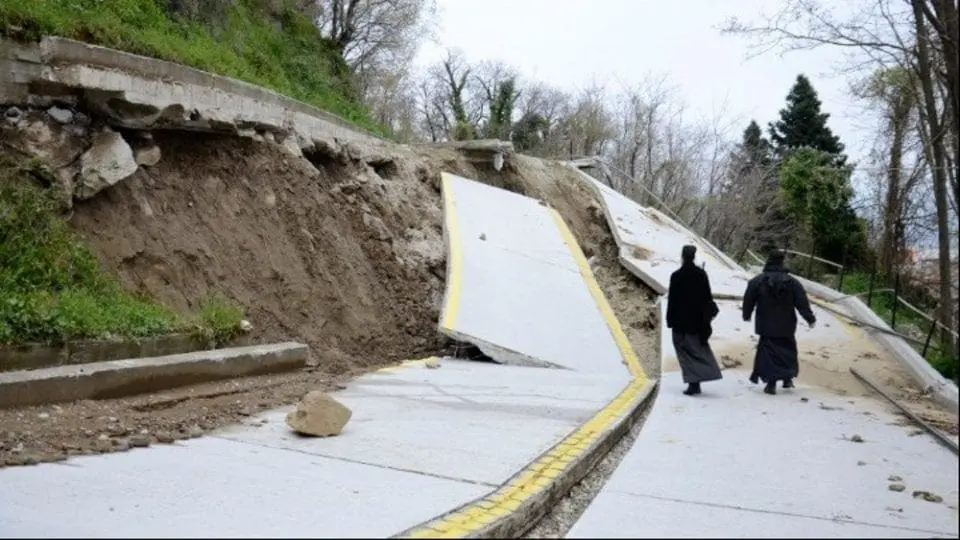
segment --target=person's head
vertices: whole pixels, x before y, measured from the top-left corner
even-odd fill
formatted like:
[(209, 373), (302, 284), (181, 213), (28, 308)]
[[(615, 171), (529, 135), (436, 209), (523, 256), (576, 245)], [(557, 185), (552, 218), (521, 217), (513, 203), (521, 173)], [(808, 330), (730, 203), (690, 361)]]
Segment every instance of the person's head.
[(767, 262), (768, 265), (781, 266), (784, 264), (785, 258), (785, 252), (779, 249), (774, 249), (769, 252)]
[(681, 258), (682, 262), (687, 263), (691, 263), (694, 261), (696, 253), (696, 247), (692, 245), (684, 245), (681, 251)]

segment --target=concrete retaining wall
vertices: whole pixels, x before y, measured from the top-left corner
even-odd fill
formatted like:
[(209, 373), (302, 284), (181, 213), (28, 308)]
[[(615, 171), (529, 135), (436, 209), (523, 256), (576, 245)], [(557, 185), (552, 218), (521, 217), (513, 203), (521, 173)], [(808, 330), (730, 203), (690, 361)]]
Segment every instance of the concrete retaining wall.
[(205, 131), (223, 131), (252, 136), (256, 131), (269, 132), (279, 139), (291, 138), (289, 145), (308, 150), (319, 144), (328, 146), (353, 142), (381, 144), (383, 140), (334, 115), (264, 88), (177, 64), (57, 37), (45, 37), (37, 44), (26, 45), (0, 39), (0, 72), (5, 74), (0, 86), (0, 103), (22, 104), (38, 97), (81, 93), (88, 104), (107, 116), (113, 125), (138, 129), (178, 128)]
[(167, 356), (66, 366), (36, 370), (0, 373), (0, 409), (88, 399), (108, 399), (216, 380), (291, 370), (305, 365), (309, 348), (303, 344), (288, 342), (284, 343), (205, 351)]

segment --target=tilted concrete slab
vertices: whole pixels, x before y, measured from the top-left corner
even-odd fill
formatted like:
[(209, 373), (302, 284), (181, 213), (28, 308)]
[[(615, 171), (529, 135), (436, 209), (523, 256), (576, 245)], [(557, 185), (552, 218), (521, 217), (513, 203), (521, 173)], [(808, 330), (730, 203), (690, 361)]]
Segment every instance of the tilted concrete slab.
[[(797, 388), (769, 396), (747, 381), (756, 344), (752, 323), (742, 321), (738, 302), (722, 301), (710, 344), (721, 361), (733, 358), (743, 363), (723, 371), (723, 380), (704, 383), (702, 395), (692, 398), (682, 394), (682, 377), (667, 330), (662, 324), (661, 345), (663, 366), (662, 389), (640, 436), (602, 490), (569, 533), (570, 538), (607, 537), (904, 537), (957, 535), (958, 463), (955, 456), (929, 435), (913, 436), (913, 427), (903, 427), (893, 410), (864, 387), (843, 397), (829, 390), (838, 379), (853, 377), (837, 368), (840, 360), (812, 361), (822, 355), (832, 355), (850, 364), (877, 352), (865, 333), (848, 325), (829, 312), (814, 306), (819, 323), (813, 330), (802, 326), (797, 333), (801, 364)], [(928, 491), (943, 497), (943, 504), (912, 498), (914, 491)], [(903, 477), (905, 492), (889, 491), (892, 476)], [(665, 313), (665, 297), (660, 304), (661, 324)]]
[(458, 360), (440, 359), (440, 367), (432, 370), (417, 362), (365, 375), (334, 395), (355, 413), (340, 437), (306, 438), (293, 434), (283, 421), (288, 408), (252, 417), (244, 425), (228, 428), (202, 439), (119, 454), (72, 459), (62, 464), (0, 469), (0, 536), (179, 537), (386, 537), (490, 493), (598, 412), (624, 389), (621, 377)]
[[(681, 395), (680, 372), (665, 373), (662, 390), (640, 437), (609, 481), (567, 536), (574, 538), (668, 538), (691, 537), (732, 538), (926, 537), (935, 536), (956, 537), (958, 528), (957, 500), (958, 463), (955, 455), (928, 436), (910, 436), (910, 429), (893, 425), (898, 419), (874, 399), (839, 397), (800, 384), (797, 389), (770, 396), (746, 381), (746, 371), (727, 372), (723, 380), (710, 383), (706, 394), (693, 398)], [(912, 497), (914, 490), (929, 491), (943, 497), (944, 503), (933, 503)], [(905, 492), (889, 491), (891, 475), (902, 476)], [(865, 442), (851, 442), (852, 435), (859, 435)]]
[(660, 294), (667, 294), (670, 275), (680, 266), (680, 251), (683, 245), (694, 245), (698, 247), (697, 258), (704, 263), (710, 279), (712, 291), (715, 298), (742, 298), (748, 280), (750, 276), (725, 255), (702, 239), (683, 228), (661, 213), (649, 208), (645, 208), (587, 175), (583, 174), (583, 179), (599, 193), (607, 220), (619, 248), (619, 259), (624, 266)]
[(585, 280), (584, 272), (571, 250), (580, 251), (573, 238), (564, 238), (565, 226), (558, 214), (534, 199), (444, 173), (445, 238), (448, 246), (448, 275), (445, 305), (440, 324), (441, 333), (475, 344), (487, 355), (502, 363), (563, 367), (583, 372), (614, 374), (629, 380), (629, 371), (613, 334)]
[(223, 431), (220, 436), (248, 443), (361, 462), (497, 487), (602, 408), (624, 388), (621, 377), (576, 373), (572, 371), (500, 365), (462, 360), (443, 360), (439, 369), (414, 368), (370, 374), (352, 383), (349, 388), (336, 394), (336, 398), (354, 411), (354, 415), (341, 436), (322, 440), (303, 438), (291, 433), (283, 421), (288, 408), (263, 415), (269, 422), (260, 429), (236, 427)]

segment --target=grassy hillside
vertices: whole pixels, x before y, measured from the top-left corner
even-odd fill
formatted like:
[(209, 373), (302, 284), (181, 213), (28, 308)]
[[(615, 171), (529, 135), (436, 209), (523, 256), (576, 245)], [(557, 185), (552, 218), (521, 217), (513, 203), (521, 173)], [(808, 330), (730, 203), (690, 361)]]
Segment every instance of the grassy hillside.
[(286, 0), (203, 0), (193, 17), (185, 15), (184, 1), (160, 0), (1, 0), (0, 5), (0, 32), (19, 39), (37, 39), (43, 35), (56, 35), (180, 63), (266, 87), (326, 110), (369, 130), (383, 133), (356, 100), (349, 69), (328, 42), (322, 38), (310, 20), (289, 6)]
[(150, 300), (126, 292), (113, 280), (103, 275), (96, 257), (75, 235), (59, 214), (59, 204), (51, 190), (42, 186), (51, 181), (47, 169), (34, 161), (17, 160), (0, 152), (0, 344), (45, 341), (61, 342), (79, 338), (143, 337), (174, 332), (194, 332), (208, 339), (224, 343), (238, 331), (243, 312), (221, 299), (212, 297), (203, 301), (199, 313), (187, 316), (176, 313)]

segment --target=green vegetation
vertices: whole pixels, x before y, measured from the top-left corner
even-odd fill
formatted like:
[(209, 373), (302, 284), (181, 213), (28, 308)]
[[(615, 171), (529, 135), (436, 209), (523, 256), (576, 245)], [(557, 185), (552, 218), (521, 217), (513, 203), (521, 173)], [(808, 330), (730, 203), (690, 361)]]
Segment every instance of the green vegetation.
[(322, 37), (311, 21), (284, 2), (260, 0), (241, 0), (225, 3), (217, 17), (201, 22), (165, 9), (167, 3), (154, 0), (3, 0), (0, 4), (0, 32), (21, 39), (37, 39), (44, 35), (55, 35), (167, 60), (263, 86), (333, 113), (371, 131), (382, 133), (383, 129), (374, 123), (357, 100), (349, 68), (329, 42)]
[[(949, 379), (956, 379), (958, 375), (957, 370), (957, 361), (948, 352), (939, 350), (939, 331), (932, 339), (926, 355), (927, 361), (945, 377)], [(900, 304), (897, 309), (897, 315), (896, 326), (899, 332), (904, 333), (906, 327), (912, 327), (917, 329), (917, 333), (912, 333), (914, 338), (922, 335), (924, 340), (930, 328), (930, 322), (912, 310)], [(893, 293), (889, 291), (873, 293), (869, 307), (889, 324), (891, 322), (894, 299)], [(844, 276), (842, 291), (847, 294), (858, 294), (869, 290), (869, 274), (861, 272), (856, 272)], [(875, 289), (887, 288), (879, 278), (874, 285)], [(922, 353), (922, 345), (913, 344), (918, 351)], [(863, 295), (862, 299), (865, 303), (868, 299)]]
[(148, 299), (127, 293), (113, 280), (103, 275), (96, 258), (77, 238), (66, 223), (58, 214), (59, 204), (52, 190), (38, 186), (42, 182), (50, 182), (49, 174), (42, 164), (32, 161), (18, 163), (0, 153), (0, 343), (20, 343), (32, 341), (64, 342), (71, 339), (120, 337), (129, 338), (144, 337), (174, 332), (193, 331), (222, 345), (238, 332), (242, 311), (219, 298), (205, 301), (197, 317), (183, 317)]

